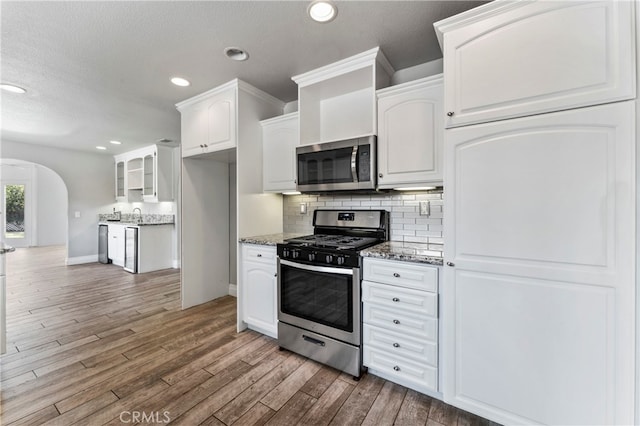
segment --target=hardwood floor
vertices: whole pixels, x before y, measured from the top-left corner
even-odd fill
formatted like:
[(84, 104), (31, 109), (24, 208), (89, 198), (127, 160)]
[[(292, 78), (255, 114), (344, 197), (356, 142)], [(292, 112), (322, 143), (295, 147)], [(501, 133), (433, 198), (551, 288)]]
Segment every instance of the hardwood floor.
[(294, 425), (490, 425), (488, 421), (372, 375), (364, 375), (358, 383), (347, 375), (287, 351), (280, 351), (275, 340), (251, 331), (235, 333), (235, 298), (225, 297), (184, 311), (180, 310), (179, 270), (168, 270), (132, 276), (116, 266), (97, 264), (64, 266), (65, 251), (62, 247), (19, 249), (7, 257), (7, 353), (1, 357), (1, 425), (41, 425), (157, 424), (208, 425)]

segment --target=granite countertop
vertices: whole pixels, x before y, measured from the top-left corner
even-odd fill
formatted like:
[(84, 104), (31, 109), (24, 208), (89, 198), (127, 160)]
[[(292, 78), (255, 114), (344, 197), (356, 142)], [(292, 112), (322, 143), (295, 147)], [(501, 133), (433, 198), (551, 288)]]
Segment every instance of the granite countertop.
[(9, 253), (15, 251), (15, 248), (6, 244), (7, 243), (1, 242), (0, 245), (0, 254), (4, 254)]
[(367, 257), (423, 263), (442, 266), (443, 264), (443, 245), (439, 244), (412, 243), (396, 241), (388, 241), (365, 249), (360, 252), (361, 256)]
[(99, 224), (100, 225), (119, 224), (129, 226), (148, 226), (169, 225), (174, 225), (174, 222), (144, 222), (144, 221), (139, 223), (135, 221), (100, 221)]
[(304, 234), (292, 233), (278, 233), (274, 234), (271, 234), (259, 236), (247, 237), (240, 238), (239, 242), (243, 243), (261, 245), (267, 245), (274, 246), (280, 244), (284, 242), (284, 240), (301, 236)]

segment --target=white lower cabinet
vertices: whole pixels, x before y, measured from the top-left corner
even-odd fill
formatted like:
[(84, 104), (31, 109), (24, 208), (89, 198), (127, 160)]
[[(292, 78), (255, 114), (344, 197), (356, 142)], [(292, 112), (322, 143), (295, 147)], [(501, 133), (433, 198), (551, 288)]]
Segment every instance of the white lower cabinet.
[(438, 396), (438, 267), (419, 264), (378, 259), (364, 258), (363, 265), (362, 299), (363, 303), (363, 363), (371, 373), (407, 387), (431, 395)]
[(125, 225), (119, 224), (114, 224), (108, 223), (108, 255), (114, 265), (119, 266), (124, 266), (124, 255), (125, 233)]
[(243, 307), (243, 315), (242, 320), (247, 324), (249, 328), (277, 339), (277, 307), (276, 246), (270, 246), (247, 244), (243, 244), (242, 249), (241, 283), (242, 287), (240, 296)]
[(622, 102), (448, 130), (445, 157), (447, 161), (446, 173), (445, 252), (445, 283), (442, 289), (443, 353), (443, 390), (445, 402), (503, 424), (634, 424), (635, 351), (636, 291), (636, 138), (634, 130), (635, 103)]

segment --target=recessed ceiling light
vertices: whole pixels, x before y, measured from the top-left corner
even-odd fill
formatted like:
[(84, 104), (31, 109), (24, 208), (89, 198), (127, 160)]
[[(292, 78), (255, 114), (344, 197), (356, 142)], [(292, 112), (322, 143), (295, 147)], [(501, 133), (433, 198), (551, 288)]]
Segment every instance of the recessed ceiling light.
[(326, 0), (317, 0), (312, 2), (309, 6), (307, 11), (311, 18), (317, 22), (326, 23), (332, 21), (337, 15), (337, 8), (333, 2)]
[(116, 145), (120, 145), (123, 144), (119, 141), (115, 140), (111, 140), (110, 143)]
[(1, 85), (0, 83), (0, 89), (4, 90), (5, 91), (19, 94), (23, 94), (26, 93), (26, 89), (23, 88), (18, 86), (6, 83), (2, 83)]
[(245, 51), (244, 50), (237, 47), (229, 47), (224, 50), (225, 55), (229, 58), (236, 61), (244, 61), (248, 59), (249, 58), (249, 54)]
[(175, 85), (183, 87), (189, 86), (190, 84), (191, 83), (187, 80), (183, 78), (179, 77), (173, 77), (172, 79), (171, 77), (171, 82)]
[(107, 148), (103, 146), (96, 146), (96, 149), (101, 150), (106, 150)]

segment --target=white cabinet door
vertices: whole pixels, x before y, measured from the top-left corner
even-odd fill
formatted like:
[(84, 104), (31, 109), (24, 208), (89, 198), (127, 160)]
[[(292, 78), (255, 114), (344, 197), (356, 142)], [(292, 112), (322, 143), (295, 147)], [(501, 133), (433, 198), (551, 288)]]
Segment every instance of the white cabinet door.
[(298, 146), (299, 135), (298, 124), (298, 113), (293, 113), (272, 119), (261, 121), (263, 132), (263, 191), (269, 192), (296, 191), (296, 146)]
[(108, 224), (108, 253), (109, 257), (114, 265), (120, 266), (124, 266), (124, 256), (125, 234), (125, 226), (120, 224)]
[(630, 101), (448, 130), (446, 137), (446, 163), (445, 260), (455, 266), (445, 266), (441, 311), (444, 351), (444, 401), (501, 423), (582, 424), (634, 424), (635, 249), (635, 168), (634, 103)]
[(180, 110), (181, 116), (181, 147), (182, 157), (187, 157), (204, 153), (204, 146), (207, 142), (208, 128), (207, 104), (203, 101)]
[(447, 127), (497, 120), (633, 98), (635, 94), (635, 58), (633, 29), (634, 1), (570, 1), (496, 2), (468, 13), (434, 24), (442, 34), (445, 76), (445, 118)]
[(186, 157), (228, 149), (236, 147), (236, 128), (237, 124), (236, 107), (236, 88), (232, 88), (215, 93), (193, 104), (180, 108), (181, 118), (182, 156)]
[(378, 91), (378, 187), (383, 188), (390, 188), (402, 186), (441, 185), (443, 178), (442, 172), (443, 156), (442, 150), (443, 136), (443, 77), (439, 75)]
[(247, 323), (249, 327), (277, 339), (277, 307), (276, 252), (275, 247), (245, 244), (242, 248), (242, 278), (240, 295), (243, 306), (243, 321)]
[(115, 196), (116, 202), (127, 202), (126, 181), (126, 161), (119, 157), (115, 157)]

